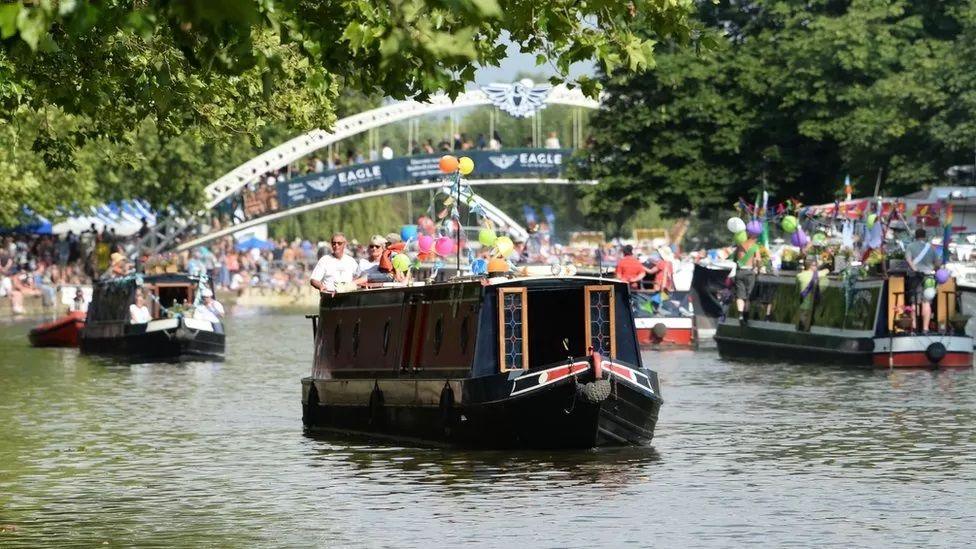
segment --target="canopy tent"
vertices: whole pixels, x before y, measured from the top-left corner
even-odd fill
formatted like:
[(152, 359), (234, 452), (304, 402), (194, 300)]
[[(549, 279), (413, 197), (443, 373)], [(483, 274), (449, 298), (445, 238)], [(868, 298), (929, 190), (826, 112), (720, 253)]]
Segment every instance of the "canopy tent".
[(249, 238), (241, 241), (236, 244), (236, 249), (239, 251), (247, 251), (256, 248), (262, 250), (270, 250), (275, 248), (274, 243), (254, 237)]
[(83, 210), (54, 225), (52, 229), (53, 234), (63, 235), (70, 231), (77, 234), (90, 229), (93, 224), (98, 231), (114, 229), (118, 236), (131, 236), (139, 231), (144, 217), (149, 226), (156, 225), (157, 215), (146, 202), (138, 200), (109, 203)]

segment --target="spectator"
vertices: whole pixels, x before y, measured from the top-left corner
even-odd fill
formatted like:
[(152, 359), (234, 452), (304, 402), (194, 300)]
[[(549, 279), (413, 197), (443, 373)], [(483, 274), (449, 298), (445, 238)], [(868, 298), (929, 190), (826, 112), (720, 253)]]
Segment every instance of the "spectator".
[(555, 131), (550, 131), (547, 138), (545, 141), (545, 148), (552, 149), (556, 149), (560, 148), (560, 142)]
[(386, 160), (390, 160), (394, 158), (394, 152), (388, 141), (384, 141), (382, 145), (381, 154), (382, 159)]

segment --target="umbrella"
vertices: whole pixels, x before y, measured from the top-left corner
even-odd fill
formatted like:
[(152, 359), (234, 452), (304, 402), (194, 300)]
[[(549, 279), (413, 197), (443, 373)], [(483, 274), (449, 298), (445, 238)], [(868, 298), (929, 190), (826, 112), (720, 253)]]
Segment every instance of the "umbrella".
[(261, 250), (267, 250), (274, 249), (275, 245), (269, 241), (260, 239), (256, 237), (251, 237), (237, 243), (236, 248), (239, 251), (247, 251), (253, 248), (257, 248)]

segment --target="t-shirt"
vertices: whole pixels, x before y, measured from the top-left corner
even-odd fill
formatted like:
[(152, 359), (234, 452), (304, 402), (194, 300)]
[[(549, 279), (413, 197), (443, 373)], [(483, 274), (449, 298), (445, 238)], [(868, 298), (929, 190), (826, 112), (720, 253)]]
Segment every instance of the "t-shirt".
[(148, 323), (152, 318), (147, 306), (138, 306), (135, 304), (131, 304), (129, 308), (130, 312), (130, 317), (131, 323), (135, 324)]
[(615, 278), (626, 281), (633, 281), (643, 277), (646, 272), (641, 262), (632, 255), (622, 257), (618, 262), (615, 271)]
[(334, 255), (328, 254), (319, 259), (312, 272), (309, 280), (317, 280), (322, 282), (325, 289), (329, 291), (336, 291), (336, 283), (351, 283), (354, 278), (360, 274), (359, 264), (353, 258), (347, 255), (337, 258)]
[[(934, 272), (935, 262), (937, 258), (934, 247), (923, 240), (913, 240), (906, 248), (906, 258), (914, 262), (915, 272), (930, 273)], [(928, 247), (927, 251), (917, 260), (927, 245)]]

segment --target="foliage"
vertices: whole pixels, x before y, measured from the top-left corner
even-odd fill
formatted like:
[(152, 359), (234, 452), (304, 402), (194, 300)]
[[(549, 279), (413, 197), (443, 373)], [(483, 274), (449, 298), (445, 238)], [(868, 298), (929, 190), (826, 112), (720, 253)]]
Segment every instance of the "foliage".
[(658, 70), (642, 75), (614, 73), (608, 78), (606, 108), (593, 118), (593, 145), (576, 177), (599, 178), (603, 184), (589, 192), (589, 213), (619, 223), (643, 204), (660, 203), (668, 214), (725, 209), (740, 196), (753, 196), (763, 184), (774, 193), (798, 197), (808, 203), (830, 201), (842, 190), (845, 175), (850, 174), (858, 194), (872, 194), (880, 174), (883, 194), (892, 195), (917, 189), (920, 184), (936, 181), (950, 165), (970, 162), (976, 133), (976, 79), (969, 67), (976, 51), (976, 2), (969, 0), (942, 2), (912, 2), (905, 0), (810, 1), (764, 0), (733, 2), (699, 3), (698, 16), (718, 44), (708, 51), (666, 50), (656, 55)]
[[(48, 214), (61, 197), (52, 195), (54, 171), (63, 170), (73, 183), (72, 198), (82, 204), (110, 186), (92, 178), (93, 170), (75, 157), (84, 145), (99, 140), (124, 144), (143, 139), (164, 141), (190, 134), (193, 148), (208, 143), (217, 148), (245, 141), (259, 146), (261, 130), (271, 124), (293, 128), (299, 133), (334, 121), (334, 102), (341, 87), (400, 98), (425, 96), (443, 90), (456, 95), (473, 77), (476, 65), (497, 65), (506, 53), (501, 37), (507, 36), (524, 51), (535, 52), (565, 74), (572, 62), (596, 58), (608, 71), (620, 67), (638, 71), (653, 66), (653, 45), (659, 40), (691, 41), (690, 0), (638, 3), (625, 0), (590, 2), (555, 0), (542, 8), (533, 0), (394, 0), (383, 5), (365, 0), (91, 0), (20, 0), (0, 4), (0, 126), (0, 173), (17, 182), (0, 194), (0, 225), (14, 222), (20, 204), (27, 203)], [(179, 203), (193, 207), (206, 180), (195, 174), (178, 190), (158, 198), (182, 197)], [(125, 193), (134, 198), (155, 193), (130, 180)], [(589, 93), (597, 93), (600, 84), (584, 77), (575, 82)], [(144, 131), (149, 123), (157, 137), (133, 135)], [(53, 117), (67, 122), (53, 126), (43, 123)]]

